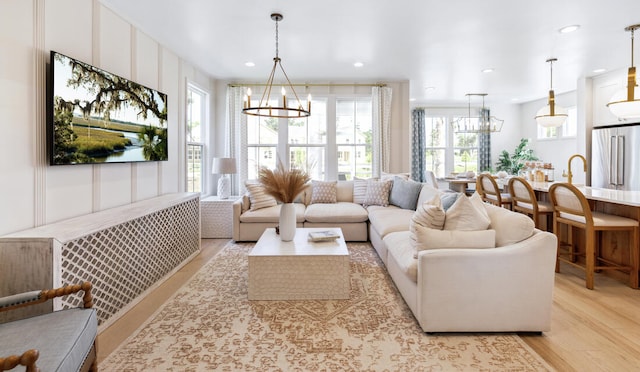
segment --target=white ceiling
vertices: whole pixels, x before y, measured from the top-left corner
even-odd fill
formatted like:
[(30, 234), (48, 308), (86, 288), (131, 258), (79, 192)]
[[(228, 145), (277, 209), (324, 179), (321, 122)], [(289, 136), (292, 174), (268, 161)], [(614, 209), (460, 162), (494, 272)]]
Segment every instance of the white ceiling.
[[(99, 0), (106, 6), (160, 43), (216, 78), (240, 82), (265, 82), (272, 66), (275, 53), (275, 22), (269, 17), (272, 12), (283, 13), (284, 19), (279, 23), (280, 55), (285, 70), (293, 82), (360, 82), (409, 80), (411, 98), (424, 105), (467, 104), (466, 93), (488, 93), (487, 104), (524, 102), (545, 97), (549, 88), (549, 64), (544, 61), (555, 56), (553, 81), (556, 94), (574, 90), (580, 77), (597, 75), (592, 71), (601, 67), (609, 71), (629, 67), (631, 63), (631, 34), (623, 28), (640, 22), (640, 0), (484, 0), (324, 0), (318, 1), (282, 0)], [(569, 35), (557, 32), (562, 27), (574, 24), (582, 27)], [(360, 69), (352, 66), (357, 60), (365, 64)], [(245, 67), (247, 61), (255, 62), (255, 67)], [(493, 68), (495, 72), (483, 73), (484, 68)]]

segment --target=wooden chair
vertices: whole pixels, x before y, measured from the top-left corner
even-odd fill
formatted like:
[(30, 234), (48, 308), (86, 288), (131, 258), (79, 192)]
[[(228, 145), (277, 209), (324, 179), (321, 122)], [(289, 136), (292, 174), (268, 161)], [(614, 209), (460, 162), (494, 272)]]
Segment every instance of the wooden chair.
[(97, 319), (93, 304), (91, 292), (92, 285), (88, 281), (82, 283), (49, 290), (33, 291), (0, 298), (0, 312), (12, 310), (23, 307), (42, 303), (55, 298), (83, 291), (83, 308), (73, 308), (61, 310), (0, 324), (0, 371), (10, 370), (18, 366), (24, 366), (27, 372), (46, 371), (97, 371), (97, 365), (95, 339), (97, 332)]
[(496, 182), (491, 175), (487, 174), (479, 174), (476, 179), (476, 190), (480, 195), (484, 201), (500, 207), (512, 208), (512, 196), (508, 193), (502, 193)]
[(512, 210), (526, 214), (532, 217), (537, 229), (542, 229), (541, 216), (545, 222), (544, 230), (550, 230), (551, 228), (549, 221), (553, 214), (553, 207), (551, 203), (544, 201), (538, 201), (532, 188), (528, 182), (523, 177), (512, 177), (508, 183), (508, 189), (512, 199)]
[[(549, 192), (554, 210), (553, 215), (553, 230), (558, 239), (556, 267), (556, 272), (560, 272), (559, 264), (561, 261), (585, 270), (586, 274), (586, 286), (589, 290), (594, 288), (594, 272), (601, 270), (621, 270), (629, 273), (629, 285), (633, 288), (638, 288), (638, 271), (639, 261), (638, 254), (639, 232), (639, 223), (634, 219), (592, 211), (584, 195), (573, 185), (566, 183), (555, 183), (550, 187)], [(600, 256), (599, 244), (600, 232), (608, 230), (628, 231), (630, 235), (629, 244), (620, 244), (619, 248), (628, 251), (630, 265), (615, 263)], [(573, 241), (573, 228), (579, 228), (585, 230), (585, 243), (584, 252), (579, 252)], [(560, 236), (560, 224), (568, 225), (567, 242), (562, 242)], [(584, 256), (584, 262), (577, 261), (579, 256)]]

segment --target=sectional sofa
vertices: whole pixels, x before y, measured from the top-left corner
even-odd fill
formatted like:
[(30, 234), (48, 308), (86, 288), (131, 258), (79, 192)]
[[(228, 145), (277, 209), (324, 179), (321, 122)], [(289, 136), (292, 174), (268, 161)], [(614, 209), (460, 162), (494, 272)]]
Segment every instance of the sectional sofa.
[[(426, 184), (411, 185), (412, 192), (407, 187), (407, 181), (395, 177), (390, 187), (388, 204), (362, 206), (362, 181), (337, 181), (335, 203), (314, 203), (313, 184), (307, 188), (296, 204), (298, 227), (341, 227), (346, 241), (370, 241), (402, 296), (425, 332), (541, 332), (549, 330), (556, 254), (556, 235), (535, 229), (533, 221), (524, 215), (483, 203), (478, 198), (455, 194), (446, 195)], [(245, 196), (233, 204), (233, 238), (237, 241), (257, 241), (265, 228), (278, 225), (279, 204), (251, 211), (251, 197)], [(446, 215), (446, 221), (452, 228), (440, 230), (419, 225), (420, 212), (434, 200), (442, 204), (444, 199), (454, 200)], [(460, 221), (473, 224), (484, 219), (487, 226), (479, 231), (468, 231)], [(467, 210), (483, 214), (481, 218), (455, 212), (466, 209), (457, 206), (464, 205)]]

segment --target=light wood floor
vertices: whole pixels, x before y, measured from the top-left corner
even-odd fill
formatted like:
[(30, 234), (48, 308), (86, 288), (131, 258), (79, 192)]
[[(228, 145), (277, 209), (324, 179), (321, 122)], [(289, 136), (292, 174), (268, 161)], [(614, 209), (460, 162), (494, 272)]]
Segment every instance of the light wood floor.
[[(595, 290), (587, 290), (584, 285), (584, 275), (580, 270), (562, 265), (562, 272), (556, 275), (551, 331), (538, 335), (522, 334), (521, 338), (551, 365), (559, 371), (629, 371), (640, 370), (640, 291), (631, 289), (624, 282), (596, 273)], [(229, 241), (225, 239), (202, 239), (202, 252), (178, 272), (166, 281), (120, 319), (98, 335), (98, 359), (99, 363), (128, 337)]]

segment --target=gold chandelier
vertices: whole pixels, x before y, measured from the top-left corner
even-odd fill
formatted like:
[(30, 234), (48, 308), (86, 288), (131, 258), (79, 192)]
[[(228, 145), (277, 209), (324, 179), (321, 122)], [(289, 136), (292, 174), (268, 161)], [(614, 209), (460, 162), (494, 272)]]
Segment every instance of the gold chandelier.
[(627, 81), (627, 87), (613, 95), (613, 96), (607, 106), (614, 115), (621, 119), (636, 118), (640, 117), (640, 91), (637, 90), (636, 73), (636, 69), (634, 65), (634, 31), (640, 27), (640, 24), (625, 27), (625, 31), (631, 31), (631, 66), (628, 70)]
[[(300, 100), (282, 65), (279, 57), (278, 40), (278, 22), (282, 20), (283, 16), (278, 13), (273, 13), (270, 18), (276, 22), (276, 39), (276, 52), (273, 67), (269, 76), (262, 95), (256, 106), (252, 106), (251, 95), (251, 88), (247, 89), (247, 93), (244, 99), (243, 113), (248, 115), (268, 117), (287, 118), (292, 118), (309, 117), (311, 110), (311, 96), (309, 95), (305, 106)], [(270, 99), (275, 73), (278, 66), (287, 82), (281, 87), (282, 101), (280, 106), (272, 106), (269, 101)], [(289, 88), (295, 97), (295, 103), (287, 102), (285, 85)]]
[[(468, 117), (461, 117), (452, 121), (453, 130), (457, 133), (484, 133), (499, 132), (501, 131), (504, 120), (499, 119), (494, 116), (490, 116), (485, 108), (485, 104), (484, 97), (488, 95), (487, 93), (469, 93), (465, 95), (468, 97)], [(471, 117), (471, 96), (482, 96), (482, 107), (481, 114), (475, 117)]]

